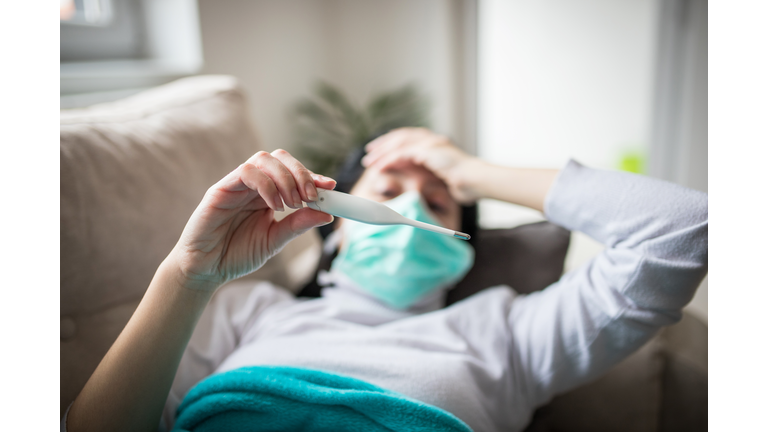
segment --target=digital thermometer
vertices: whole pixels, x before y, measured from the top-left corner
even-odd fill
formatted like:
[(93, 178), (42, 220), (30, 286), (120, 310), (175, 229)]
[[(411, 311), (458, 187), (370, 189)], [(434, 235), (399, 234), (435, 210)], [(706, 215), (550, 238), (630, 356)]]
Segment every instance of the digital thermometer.
[(306, 203), (308, 207), (334, 216), (374, 225), (406, 225), (454, 237), (468, 241), (471, 237), (467, 234), (407, 218), (383, 204), (359, 197), (336, 191), (317, 188), (318, 200)]

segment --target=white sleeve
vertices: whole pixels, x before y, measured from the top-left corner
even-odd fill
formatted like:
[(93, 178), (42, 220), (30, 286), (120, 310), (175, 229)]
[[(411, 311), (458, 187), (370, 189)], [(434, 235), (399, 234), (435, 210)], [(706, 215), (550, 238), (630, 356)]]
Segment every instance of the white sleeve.
[(673, 184), (633, 174), (590, 169), (571, 161), (560, 173), (546, 199), (545, 214), (549, 220), (566, 228), (583, 232), (606, 246), (604, 251), (584, 266), (568, 273), (545, 290), (516, 298), (510, 307), (509, 318), (514, 362), (524, 378), (527, 397), (537, 406), (547, 403), (553, 396), (596, 378), (643, 345), (663, 326), (673, 324), (681, 319), (682, 309), (692, 298), (708, 267), (708, 195)]

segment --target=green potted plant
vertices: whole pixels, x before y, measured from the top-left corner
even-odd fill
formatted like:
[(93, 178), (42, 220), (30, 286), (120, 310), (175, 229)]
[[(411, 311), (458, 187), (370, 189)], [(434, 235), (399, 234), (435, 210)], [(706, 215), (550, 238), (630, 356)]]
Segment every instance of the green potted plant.
[(341, 90), (326, 82), (320, 82), (315, 85), (313, 96), (298, 101), (291, 112), (292, 122), (294, 126), (294, 148), (299, 159), (303, 161), (308, 168), (319, 173), (333, 175), (339, 166), (351, 151), (364, 145), (378, 136), (398, 127), (429, 127), (429, 104), (425, 96), (413, 85), (407, 85), (395, 90), (375, 95), (364, 108), (355, 106), (344, 94)]

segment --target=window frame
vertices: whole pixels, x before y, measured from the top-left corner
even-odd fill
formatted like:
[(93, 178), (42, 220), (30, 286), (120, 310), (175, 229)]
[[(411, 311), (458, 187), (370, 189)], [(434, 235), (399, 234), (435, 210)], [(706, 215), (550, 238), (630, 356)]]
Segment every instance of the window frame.
[(144, 53), (140, 58), (103, 60), (60, 62), (60, 96), (89, 93), (115, 94), (118, 90), (145, 88), (161, 84), (180, 77), (198, 73), (202, 66), (203, 58), (197, 1), (193, 0), (139, 0), (143, 19)]

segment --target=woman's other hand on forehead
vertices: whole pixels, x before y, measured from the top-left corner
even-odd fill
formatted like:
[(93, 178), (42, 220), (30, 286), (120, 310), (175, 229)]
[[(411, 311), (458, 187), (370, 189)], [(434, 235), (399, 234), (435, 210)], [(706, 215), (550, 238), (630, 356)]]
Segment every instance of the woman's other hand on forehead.
[(474, 171), (482, 168), (482, 161), (467, 154), (457, 147), (446, 137), (423, 128), (401, 128), (392, 131), (370, 142), (366, 147), (367, 155), (363, 158), (362, 162), (365, 167), (374, 167), (383, 170), (409, 164), (413, 164), (425, 167), (446, 183), (453, 198), (464, 205), (475, 201), (481, 196), (469, 185)]

